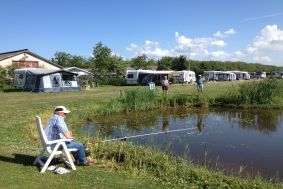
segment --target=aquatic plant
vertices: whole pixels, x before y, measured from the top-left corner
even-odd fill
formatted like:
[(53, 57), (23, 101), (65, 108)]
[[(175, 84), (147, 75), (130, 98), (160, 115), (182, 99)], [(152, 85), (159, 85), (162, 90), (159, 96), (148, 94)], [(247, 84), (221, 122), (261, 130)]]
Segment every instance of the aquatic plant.
[(126, 111), (137, 110), (145, 110), (152, 109), (157, 107), (158, 98), (158, 94), (156, 91), (150, 90), (147, 88), (141, 88), (139, 89), (133, 89), (125, 90), (125, 94), (124, 95), (120, 100), (122, 103)]
[(276, 79), (263, 79), (265, 80), (246, 82), (236, 87), (234, 86), (227, 89), (225, 93), (215, 98), (215, 104), (224, 105), (232, 105), (230, 104), (239, 105), (243, 105), (264, 104), (269, 104), (273, 102), (275, 97), (280, 95), (280, 90), (283, 82)]
[(261, 81), (255, 81), (247, 83), (244, 84), (239, 87), (238, 91), (239, 95), (238, 100), (239, 98), (239, 102), (246, 104), (267, 104), (271, 102), (276, 95), (277, 90), (278, 92), (279, 84), (279, 80), (273, 79), (265, 79)]

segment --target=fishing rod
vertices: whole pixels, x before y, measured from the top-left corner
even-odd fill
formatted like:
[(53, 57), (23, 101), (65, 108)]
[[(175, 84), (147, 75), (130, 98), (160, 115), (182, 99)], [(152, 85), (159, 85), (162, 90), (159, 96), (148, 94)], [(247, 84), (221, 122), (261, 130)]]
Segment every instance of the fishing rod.
[[(91, 142), (91, 144), (100, 143), (106, 142), (117, 141), (125, 140), (133, 138), (141, 137), (146, 136), (156, 135), (164, 133), (169, 133), (183, 131), (187, 130), (191, 130), (198, 129), (197, 127), (192, 127), (190, 128), (180, 129), (165, 131), (156, 132), (144, 134), (135, 135), (131, 136), (128, 136), (120, 138), (108, 139), (101, 141), (95, 141)], [(188, 133), (189, 134), (194, 134), (199, 132), (200, 131), (196, 131)]]

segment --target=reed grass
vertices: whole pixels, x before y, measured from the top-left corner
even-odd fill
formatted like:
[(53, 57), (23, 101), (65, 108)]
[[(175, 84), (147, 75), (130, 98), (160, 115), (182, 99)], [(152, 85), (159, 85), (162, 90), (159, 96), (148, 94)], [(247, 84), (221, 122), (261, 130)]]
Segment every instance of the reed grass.
[(275, 102), (276, 97), (282, 96), (282, 81), (275, 79), (263, 79), (265, 80), (246, 82), (236, 87), (234, 86), (227, 89), (226, 92), (215, 99), (215, 103), (219, 105), (237, 105), (235, 106), (244, 105), (256, 105), (254, 104), (263, 105), (267, 105), (271, 104)]
[(119, 112), (139, 111), (150, 110), (159, 108), (172, 107), (178, 107), (182, 106), (189, 107), (208, 107), (210, 102), (212, 98), (204, 95), (195, 93), (193, 94), (189, 94), (176, 92), (175, 94), (167, 95), (169, 96), (163, 94), (159, 91), (153, 91), (146, 88), (135, 88), (131, 89), (126, 89), (120, 97), (113, 98), (102, 107), (98, 112), (108, 114)]

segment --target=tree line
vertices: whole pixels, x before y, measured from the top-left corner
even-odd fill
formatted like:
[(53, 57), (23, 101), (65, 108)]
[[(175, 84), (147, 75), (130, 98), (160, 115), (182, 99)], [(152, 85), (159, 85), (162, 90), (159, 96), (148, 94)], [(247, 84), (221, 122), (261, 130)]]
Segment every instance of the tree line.
[(111, 49), (100, 42), (95, 45), (93, 49), (91, 57), (85, 58), (81, 56), (76, 55), (72, 55), (68, 53), (59, 51), (54, 54), (52, 61), (64, 67), (76, 67), (88, 69), (97, 75), (104, 76), (111, 74), (118, 76), (123, 76), (127, 68), (140, 69), (172, 70), (180, 71), (181, 70), (190, 70), (194, 71), (199, 74), (201, 74), (205, 71), (212, 70), (219, 70), (223, 71), (234, 70), (238, 70), (251, 72), (262, 71), (269, 73), (276, 70), (283, 70), (283, 67), (274, 66), (270, 65), (265, 65), (257, 63), (248, 63), (239, 61), (235, 62), (229, 61), (216, 61), (212, 60), (210, 61), (188, 60), (185, 56), (181, 55), (177, 57), (171, 57), (167, 56), (160, 59), (156, 60), (150, 58), (144, 54), (138, 56), (128, 60), (126, 60), (121, 57), (117, 55), (113, 54)]

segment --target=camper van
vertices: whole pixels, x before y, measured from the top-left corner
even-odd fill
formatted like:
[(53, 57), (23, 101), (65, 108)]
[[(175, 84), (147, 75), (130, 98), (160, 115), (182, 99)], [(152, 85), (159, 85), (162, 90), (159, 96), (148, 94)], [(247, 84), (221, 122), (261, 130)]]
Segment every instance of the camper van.
[(249, 80), (250, 78), (250, 74), (248, 72), (244, 71), (231, 71), (236, 74), (236, 79), (239, 80)]
[(206, 81), (235, 81), (236, 79), (236, 74), (230, 71), (204, 71), (204, 76)]
[(216, 80), (219, 81), (235, 81), (236, 79), (236, 74), (232, 72), (228, 71), (224, 71), (222, 72), (218, 72), (216, 75)]
[(149, 74), (153, 73), (153, 70), (144, 70), (138, 69), (140, 70), (127, 70), (126, 73), (126, 83), (129, 85), (135, 85), (140, 84), (145, 77)]
[(14, 72), (14, 83), (17, 89), (21, 89), (26, 91), (39, 92), (49, 92), (70, 91), (79, 91), (80, 87), (77, 80), (77, 74), (63, 70), (58, 70), (39, 68), (24, 68), (22, 69), (16, 69)]
[(150, 82), (154, 82), (156, 84), (160, 84), (160, 80), (161, 80), (163, 76), (168, 76), (172, 71), (151, 70), (144, 70), (138, 69), (140, 70), (127, 70), (126, 73), (126, 83), (129, 85), (135, 85), (139, 84), (142, 85), (146, 85)]
[(182, 71), (178, 71), (179, 75), (178, 73), (176, 77), (174, 77), (174, 81), (178, 83), (191, 83), (196, 81), (196, 76), (194, 71), (188, 71), (184, 70)]
[(255, 78), (258, 79), (266, 78), (266, 72), (257, 71), (259, 72), (255, 72)]

